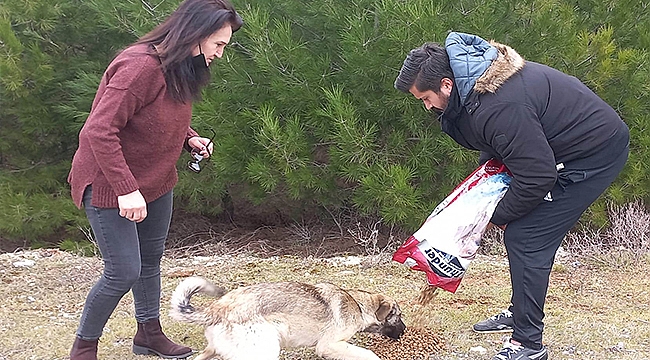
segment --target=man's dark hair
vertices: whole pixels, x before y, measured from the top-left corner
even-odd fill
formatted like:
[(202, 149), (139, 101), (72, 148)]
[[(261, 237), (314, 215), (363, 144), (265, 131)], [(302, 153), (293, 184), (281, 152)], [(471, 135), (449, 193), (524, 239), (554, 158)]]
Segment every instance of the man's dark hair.
[(439, 92), (442, 78), (454, 79), (450, 65), (448, 55), (444, 47), (436, 43), (428, 42), (417, 48), (410, 51), (405, 60), (398, 76), (394, 84), (395, 88), (403, 92), (408, 93), (413, 84), (418, 91), (424, 91), (431, 90), (437, 93)]
[(191, 100), (200, 100), (202, 88), (210, 82), (210, 71), (195, 72), (192, 61), (192, 51), (200, 42), (227, 25), (231, 26), (233, 33), (242, 26), (243, 20), (228, 0), (185, 0), (178, 7), (164, 22), (138, 40), (135, 44), (151, 44), (156, 46), (157, 54), (160, 58), (168, 90), (171, 96), (177, 101), (184, 102)]

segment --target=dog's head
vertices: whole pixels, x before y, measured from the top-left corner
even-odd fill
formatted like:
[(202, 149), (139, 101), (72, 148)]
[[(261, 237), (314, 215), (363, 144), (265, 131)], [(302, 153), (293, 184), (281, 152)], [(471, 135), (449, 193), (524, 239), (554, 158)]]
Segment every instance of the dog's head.
[(380, 294), (375, 294), (373, 303), (376, 304), (375, 316), (378, 322), (367, 327), (364, 332), (379, 333), (392, 339), (396, 340), (400, 338), (406, 329), (406, 326), (402, 320), (402, 313), (396, 301)]

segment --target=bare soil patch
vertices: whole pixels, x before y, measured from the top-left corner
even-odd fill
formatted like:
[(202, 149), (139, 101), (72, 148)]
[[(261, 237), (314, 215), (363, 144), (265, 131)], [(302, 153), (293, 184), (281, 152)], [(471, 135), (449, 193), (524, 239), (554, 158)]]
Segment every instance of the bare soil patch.
[(250, 253), (262, 257), (287, 255), (305, 257), (326, 257), (346, 255), (375, 255), (394, 251), (410, 234), (403, 229), (388, 227), (373, 219), (340, 214), (335, 218), (320, 220), (313, 215), (300, 221), (290, 221), (279, 216), (273, 217), (265, 212), (261, 214), (253, 212), (246, 216), (229, 217), (227, 213), (215, 218), (187, 213), (181, 210), (175, 210), (166, 247), (173, 250), (175, 254), (194, 255), (207, 255), (241, 253)]

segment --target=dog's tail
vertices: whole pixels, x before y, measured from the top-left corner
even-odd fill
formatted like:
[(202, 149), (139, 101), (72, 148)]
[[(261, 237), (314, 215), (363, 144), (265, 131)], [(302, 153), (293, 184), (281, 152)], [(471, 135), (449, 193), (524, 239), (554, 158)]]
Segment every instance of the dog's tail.
[(200, 277), (189, 277), (181, 282), (176, 288), (172, 295), (171, 300), (170, 316), (174, 319), (180, 321), (205, 325), (211, 322), (211, 316), (200, 309), (195, 309), (190, 302), (191, 298), (194, 294), (201, 293), (218, 298), (222, 297), (227, 292), (224, 288), (216, 286), (205, 279)]

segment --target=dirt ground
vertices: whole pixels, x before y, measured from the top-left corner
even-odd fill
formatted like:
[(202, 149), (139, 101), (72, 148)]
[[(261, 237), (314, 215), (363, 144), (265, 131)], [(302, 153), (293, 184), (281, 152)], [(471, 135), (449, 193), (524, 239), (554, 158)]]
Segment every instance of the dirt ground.
[[(254, 236), (233, 233), (210, 236), (223, 239), (200, 251), (192, 247), (166, 253), (163, 262), (162, 324), (170, 337), (199, 351), (206, 345), (200, 327), (172, 321), (166, 313), (170, 294), (183, 277), (190, 275), (203, 276), (230, 289), (249, 284), (268, 281), (332, 282), (344, 288), (358, 288), (385, 293), (400, 302), (408, 329), (427, 331), (426, 347), (418, 353), (416, 340), (409, 343), (387, 343), (359, 335), (352, 342), (377, 350), (385, 360), (404, 359), (458, 360), (462, 359), (489, 360), (502, 345), (502, 334), (477, 334), (471, 331), (471, 324), (499, 311), (507, 305), (510, 294), (507, 262), (502, 255), (482, 256), (473, 262), (455, 295), (440, 291), (432, 303), (424, 307), (414, 304), (424, 282), (423, 274), (391, 261), (389, 252), (360, 256), (371, 248), (356, 245), (356, 253), (322, 256), (327, 245), (317, 245), (334, 239), (306, 238), (295, 246), (296, 254), (289, 254), (289, 249), (263, 242), (258, 232), (255, 241), (245, 243)], [(552, 359), (650, 359), (650, 266), (646, 263), (630, 268), (609, 268), (576, 260), (566, 254), (559, 257), (553, 272), (548, 296), (545, 338)], [(42, 249), (0, 254), (0, 288), (3, 299), (0, 303), (0, 360), (66, 359), (75, 333), (86, 294), (101, 273), (102, 263), (98, 257), (82, 257), (62, 251)], [(132, 299), (129, 293), (122, 301), (107, 324), (99, 346), (100, 359), (140, 360), (154, 358), (132, 355), (130, 347), (135, 328)], [(282, 359), (314, 360), (319, 358), (309, 349), (283, 351)], [(414, 355), (403, 356), (404, 347)], [(208, 300), (198, 297), (196, 301), (199, 305)], [(270, 227), (259, 231), (275, 231)]]
[[(175, 212), (162, 268), (161, 322), (168, 336), (200, 352), (206, 344), (202, 329), (197, 326), (176, 322), (168, 317), (169, 296), (177, 284), (186, 276), (195, 275), (202, 276), (229, 289), (251, 284), (270, 281), (331, 282), (345, 289), (360, 289), (383, 293), (398, 300), (408, 328), (405, 338), (396, 342), (361, 334), (352, 339), (353, 343), (373, 350), (384, 360), (489, 360), (500, 349), (504, 339), (502, 334), (476, 334), (471, 329), (472, 324), (500, 311), (508, 305), (510, 295), (508, 266), (501, 243), (483, 244), (485, 254), (474, 260), (455, 295), (440, 290), (428, 306), (419, 306), (416, 301), (425, 283), (424, 274), (390, 260), (392, 253), (409, 235), (371, 220), (337, 217), (334, 226), (317, 222), (291, 223), (279, 226), (256, 219), (237, 218), (215, 222), (208, 218)], [(650, 262), (646, 260), (622, 266), (602, 259), (578, 259), (566, 253), (558, 253), (547, 297), (545, 339), (551, 359), (600, 360), (605, 359), (650, 359)], [(26, 244), (5, 242), (0, 239), (0, 296), (0, 360), (54, 360), (67, 359), (87, 293), (102, 272), (102, 261), (98, 255), (87, 257), (54, 249), (23, 250)], [(120, 303), (105, 328), (99, 346), (99, 359), (154, 360), (156, 358), (132, 355), (131, 343), (135, 328), (132, 297), (128, 293)], [(311, 349), (291, 349), (282, 352), (281, 360), (319, 360)], [(192, 301), (200, 306), (210, 300), (199, 296)], [(50, 242), (54, 248), (57, 242), (54, 237)]]

